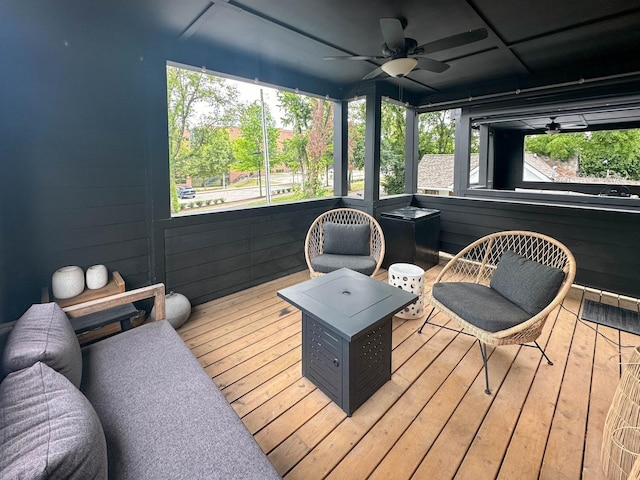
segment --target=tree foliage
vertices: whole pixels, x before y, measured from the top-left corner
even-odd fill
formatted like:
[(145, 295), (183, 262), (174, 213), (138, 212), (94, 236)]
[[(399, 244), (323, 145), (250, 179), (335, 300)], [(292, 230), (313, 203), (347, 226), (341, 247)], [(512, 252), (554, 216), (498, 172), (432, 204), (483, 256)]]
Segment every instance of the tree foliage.
[(228, 172), (230, 165), (234, 159), (232, 148), (232, 144), (228, 128), (218, 127), (212, 127), (207, 125), (194, 128), (191, 133), (191, 152), (188, 163), (187, 161), (185, 174), (189, 176), (205, 179), (209, 177), (222, 175)]
[(442, 111), (427, 112), (420, 115), (419, 128), (419, 158), (426, 154), (449, 154), (454, 153), (455, 141), (455, 122), (449, 110), (440, 110)]
[[(262, 124), (262, 104), (255, 102), (248, 105), (240, 114), (239, 124), (240, 136), (235, 139), (232, 147), (235, 160), (231, 165), (234, 170), (244, 172), (258, 172), (259, 176), (264, 167), (264, 142)], [(269, 110), (268, 105), (265, 104), (265, 113), (267, 132), (267, 139), (270, 157), (277, 155), (277, 150), (278, 130), (275, 126), (275, 122)]]
[(404, 107), (387, 102), (383, 102), (381, 114), (381, 141), (380, 164), (381, 171), (384, 175), (381, 174), (381, 183), (388, 195), (399, 194), (404, 193), (405, 161), (406, 117), (406, 110)]
[(525, 149), (530, 152), (551, 157), (560, 161), (567, 161), (577, 156), (581, 151), (586, 141), (586, 137), (584, 133), (568, 133), (556, 135), (543, 135), (527, 136), (525, 140)]
[(585, 143), (588, 148), (583, 148), (580, 158), (581, 162), (581, 171), (586, 175), (604, 177), (614, 175), (631, 180), (640, 180), (640, 129), (628, 130), (604, 131), (593, 132)]
[[(170, 182), (172, 205), (174, 212), (178, 212), (178, 201), (176, 193), (176, 179), (186, 174), (194, 168), (188, 163), (195, 158), (192, 154), (192, 146), (188, 132), (193, 128), (206, 124), (212, 126), (227, 125), (233, 122), (237, 114), (236, 105), (237, 89), (223, 79), (202, 73), (167, 65), (167, 88)], [(206, 106), (206, 113), (199, 116), (197, 110), (199, 106)]]
[(547, 156), (560, 161), (565, 161), (579, 156), (581, 175), (604, 178), (614, 176), (631, 180), (640, 180), (640, 130), (636, 129), (622, 130), (600, 131), (584, 133), (562, 133), (554, 135), (537, 135), (527, 136), (525, 140), (525, 150)]
[(333, 133), (333, 106), (331, 102), (321, 99), (308, 97), (289, 92), (281, 91), (277, 94), (280, 106), (284, 113), (282, 120), (284, 125), (292, 127), (293, 137), (284, 142), (283, 147), (282, 159), (293, 169), (302, 173), (303, 177), (303, 185), (301, 191), (302, 198), (316, 198), (323, 195), (323, 189), (321, 179), (321, 172), (331, 161), (331, 145)]

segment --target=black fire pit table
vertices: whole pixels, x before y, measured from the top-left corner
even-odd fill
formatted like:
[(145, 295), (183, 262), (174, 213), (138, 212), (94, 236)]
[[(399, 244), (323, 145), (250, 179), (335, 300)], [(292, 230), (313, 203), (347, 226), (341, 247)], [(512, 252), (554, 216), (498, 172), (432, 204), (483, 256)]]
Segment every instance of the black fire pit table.
[(310, 380), (350, 416), (361, 405), (391, 377), (392, 316), (417, 299), (416, 295), (345, 268), (279, 291), (278, 295), (302, 311), (302, 374)]

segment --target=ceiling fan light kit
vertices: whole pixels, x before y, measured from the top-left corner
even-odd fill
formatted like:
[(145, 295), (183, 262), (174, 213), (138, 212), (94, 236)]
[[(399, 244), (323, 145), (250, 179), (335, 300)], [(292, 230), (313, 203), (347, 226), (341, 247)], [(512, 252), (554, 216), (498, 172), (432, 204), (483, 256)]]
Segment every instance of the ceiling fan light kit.
[(397, 58), (384, 63), (381, 67), (383, 71), (392, 77), (403, 77), (410, 73), (414, 69), (418, 63), (418, 60), (414, 58)]

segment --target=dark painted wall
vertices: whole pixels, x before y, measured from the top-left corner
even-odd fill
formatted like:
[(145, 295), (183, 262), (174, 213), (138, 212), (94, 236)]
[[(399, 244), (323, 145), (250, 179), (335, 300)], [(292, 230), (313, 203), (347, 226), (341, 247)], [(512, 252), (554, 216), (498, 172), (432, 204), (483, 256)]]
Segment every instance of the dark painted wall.
[(640, 255), (637, 250), (640, 243), (640, 213), (545, 205), (541, 205), (461, 198), (419, 195), (414, 197), (414, 205), (441, 210), (441, 231), (440, 250), (454, 254), (473, 241), (487, 234), (502, 230), (531, 230), (552, 236), (565, 244), (574, 254), (577, 264), (576, 283), (640, 298)]
[(306, 230), (317, 214), (338, 204), (338, 199), (287, 206), (169, 219), (165, 60), (180, 60), (179, 49), (187, 47), (131, 29), (117, 19), (101, 16), (88, 6), (86, 11), (64, 11), (69, 5), (56, 2), (5, 2), (0, 9), (0, 56), (3, 60), (2, 108), (0, 112), (3, 188), (0, 221), (3, 229), (0, 235), (0, 321), (13, 321), (33, 303), (41, 300), (41, 288), (49, 284), (52, 272), (65, 265), (87, 266), (103, 262), (111, 271), (119, 270), (130, 289), (160, 280), (197, 303), (305, 268), (303, 246)]
[(339, 206), (339, 198), (284, 205), (228, 211), (214, 214), (178, 218), (163, 223), (165, 252), (166, 284), (168, 289), (182, 292), (194, 303), (200, 303), (244, 289), (307, 268), (304, 253), (304, 241), (310, 225), (317, 216), (326, 211)]

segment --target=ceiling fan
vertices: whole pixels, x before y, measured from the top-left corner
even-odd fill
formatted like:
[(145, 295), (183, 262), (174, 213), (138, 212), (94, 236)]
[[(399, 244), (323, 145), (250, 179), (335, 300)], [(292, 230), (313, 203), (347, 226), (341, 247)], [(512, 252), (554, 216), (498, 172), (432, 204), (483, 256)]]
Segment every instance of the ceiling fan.
[(366, 80), (373, 78), (384, 72), (393, 77), (404, 77), (416, 68), (437, 73), (445, 72), (451, 65), (422, 56), (475, 42), (487, 38), (488, 34), (486, 29), (481, 28), (457, 34), (419, 45), (415, 39), (404, 36), (404, 29), (407, 24), (406, 19), (390, 18), (380, 18), (380, 28), (384, 42), (382, 46), (382, 55), (368, 56), (364, 55), (346, 56), (328, 56), (323, 58), (327, 60), (389, 60), (380, 67), (371, 72), (362, 79)]
[(571, 130), (582, 129), (587, 128), (588, 125), (583, 123), (561, 124), (554, 120), (558, 117), (549, 117), (551, 122), (545, 125), (545, 133), (549, 135), (554, 135), (566, 130)]

